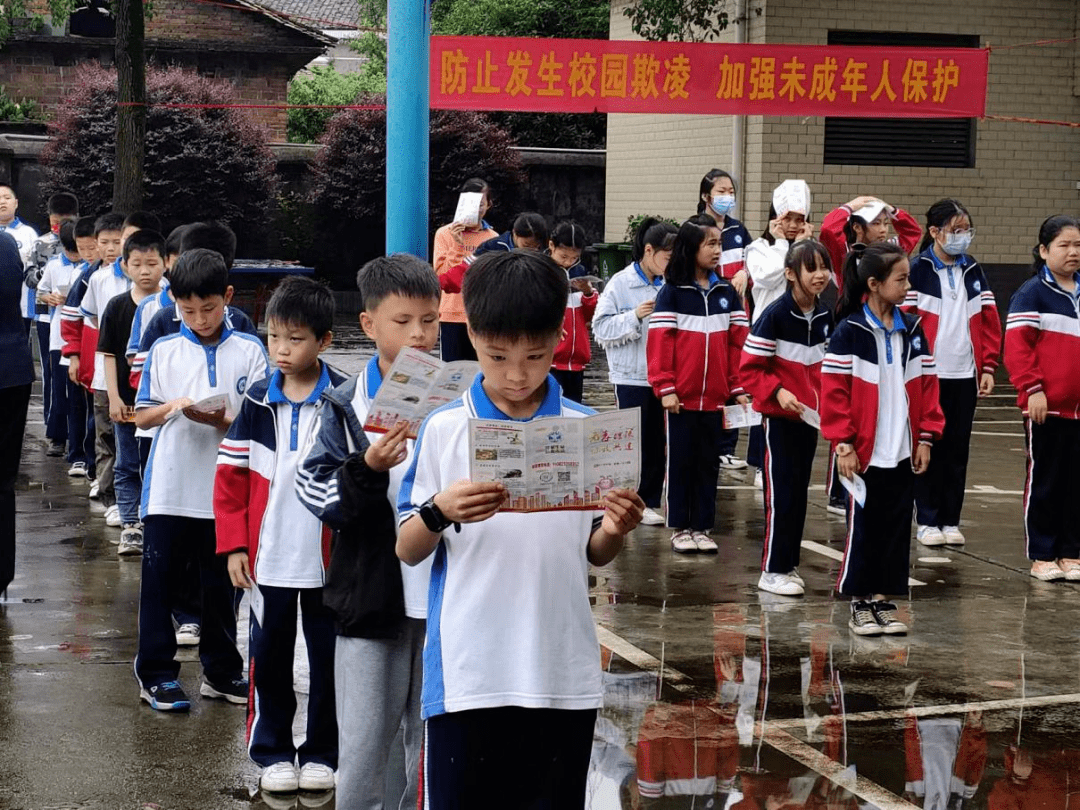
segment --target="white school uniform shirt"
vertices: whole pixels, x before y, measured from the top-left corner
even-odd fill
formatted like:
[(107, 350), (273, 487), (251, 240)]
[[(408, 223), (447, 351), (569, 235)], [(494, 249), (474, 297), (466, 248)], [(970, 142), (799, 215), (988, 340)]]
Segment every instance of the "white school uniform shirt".
[[(72, 262), (62, 252), (49, 259), (43, 270), (41, 279), (38, 285), (38, 291), (47, 294), (60, 293), (60, 287), (72, 287), (84, 268), (83, 262)], [(56, 307), (50, 307), (49, 315), (42, 318), (50, 323), (50, 332), (49, 351), (61, 351), (64, 343), (60, 333), (61, 319)]]
[(878, 346), (878, 408), (874, 449), (868, 466), (880, 468), (894, 468), (911, 457), (911, 432), (909, 422), (909, 412), (902, 353), (904, 349), (900, 332), (905, 328), (899, 309), (895, 309), (893, 315), (893, 328), (889, 333), (865, 304), (864, 309)]
[(296, 588), (318, 588), (325, 584), (322, 550), (322, 522), (304, 506), (296, 495), (295, 480), (317, 417), (319, 398), (330, 385), (329, 369), (323, 362), (321, 376), (311, 394), (302, 402), (291, 402), (282, 391), (283, 374), (276, 369), (273, 373), (267, 390), (267, 403), (275, 410), (276, 450), (271, 458), (259, 458), (269, 454), (265, 445), (257, 441), (250, 441), (250, 465), (253, 473), (269, 474), (268, 500), (260, 529), (257, 553), (253, 568), (256, 581), (261, 585)]
[[(935, 363), (938, 377), (948, 379), (970, 379), (976, 377), (976, 370), (970, 328), (969, 302), (964, 281), (964, 269), (961, 257), (956, 257), (954, 265), (945, 265), (931, 249), (929, 253), (939, 278), (941, 289), (941, 307), (934, 349)], [(981, 300), (976, 298), (974, 303), (977, 308), (981, 306)]]
[[(219, 342), (212, 346), (203, 345), (185, 324), (180, 332), (160, 339), (151, 348), (142, 375), (135, 405), (136, 409), (154, 407), (182, 397), (189, 397), (196, 402), (214, 395), (225, 394), (228, 399), (228, 411), (238, 413), (247, 385), (265, 378), (270, 368), (266, 351), (258, 338), (224, 328)], [(225, 435), (216, 428), (194, 422), (181, 413), (167, 420), (154, 437), (145, 474), (139, 516), (169, 515), (213, 520), (213, 488), (219, 444)]]
[(161, 292), (145, 297), (138, 305), (133, 319), (131, 331), (125, 353), (127, 358), (131, 360), (138, 354), (141, 341), (142, 333), (160, 310), (173, 304), (168, 288), (167, 282), (163, 279)]
[[(428, 619), (428, 595), (433, 555), (414, 567), (401, 562), (406, 617), (416, 619)], [(383, 381), (377, 355), (371, 358), (358, 380), (351, 405), (361, 425), (365, 422), (373, 400)], [(408, 440), (406, 460), (389, 470), (390, 479), (387, 494), (392, 509), (396, 510), (401, 485), (407, 471), (411, 467), (415, 445), (414, 440)], [(381, 439), (383, 434), (366, 432), (367, 438), (372, 444)]]
[[(121, 260), (117, 259), (111, 266), (93, 274), (88, 283), (87, 289), (81, 304), (81, 311), (85, 322), (96, 331), (100, 329), (100, 320), (109, 302), (116, 296), (129, 291), (132, 285), (131, 281), (121, 268)], [(104, 357), (101, 352), (95, 351), (95, 361), (94, 374), (91, 386), (94, 391), (101, 392), (107, 391), (105, 376)]]
[[(33, 227), (23, 222), (16, 216), (8, 225), (0, 225), (0, 231), (8, 234), (14, 238), (19, 252), (21, 261), (24, 269), (29, 262), (38, 233)], [(22, 287), (22, 293), (20, 301), (20, 312), (23, 318), (32, 318), (35, 313), (35, 290), (28, 287), (24, 281)]]
[[(424, 719), (450, 712), (506, 706), (576, 710), (597, 709), (603, 704), (599, 646), (589, 601), (587, 546), (598, 511), (558, 511), (527, 514), (502, 512), (485, 521), (448, 528), (435, 548), (431, 579), (421, 714)], [(411, 465), (401, 485), (398, 512), (401, 523), (414, 516), (425, 501), (454, 482), (469, 477), (469, 418), (508, 419), (487, 397), (480, 374), (461, 398), (433, 412), (423, 423)], [(563, 398), (557, 382), (549, 375), (547, 393), (535, 416), (585, 417), (593, 411)]]

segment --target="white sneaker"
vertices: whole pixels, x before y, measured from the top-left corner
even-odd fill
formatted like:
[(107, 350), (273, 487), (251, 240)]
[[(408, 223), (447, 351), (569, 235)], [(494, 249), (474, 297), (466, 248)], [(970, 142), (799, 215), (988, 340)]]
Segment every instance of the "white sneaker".
[(704, 553), (718, 553), (718, 545), (707, 533), (701, 532), (693, 532), (692, 536), (698, 551)]
[(937, 527), (932, 526), (918, 525), (916, 536), (917, 541), (923, 545), (929, 547), (941, 546), (946, 544), (946, 538), (942, 530)]
[(787, 575), (790, 579), (796, 582), (805, 589), (805, 582), (802, 577), (798, 569), (794, 567)]
[(719, 456), (719, 465), (721, 470), (734, 470), (745, 469), (747, 465), (746, 461), (730, 454), (723, 454)]
[(324, 764), (312, 762), (308, 762), (301, 767), (299, 777), (299, 789), (309, 791), (326, 791), (334, 789), (336, 783), (334, 770)]
[(188, 623), (180, 625), (176, 632), (176, 642), (178, 646), (198, 646), (200, 641), (201, 631), (200, 625), (192, 623)]
[(86, 477), (87, 471), (86, 464), (83, 462), (74, 462), (67, 472), (68, 477)]
[(641, 521), (641, 525), (648, 525), (653, 526), (660, 525), (664, 525), (665, 521), (665, 517), (653, 508), (645, 507)]
[(135, 523), (130, 524), (125, 524), (122, 529), (119, 540), (119, 546), (117, 552), (118, 556), (138, 556), (142, 554), (143, 550), (143, 533), (141, 524)]
[(755, 473), (753, 483), (756, 489), (763, 490), (763, 473), (761, 469), (757, 469)]
[(104, 515), (106, 525), (117, 528), (121, 527), (123, 523), (119, 513), (119, 506), (114, 504), (110, 506), (105, 510)]
[(299, 781), (295, 766), (290, 762), (277, 762), (264, 769), (259, 782), (260, 790), (279, 793), (298, 791), (299, 787)]
[(966, 539), (957, 526), (946, 526), (942, 528), (945, 544), (950, 545), (965, 545)]
[(761, 572), (757, 587), (761, 590), (771, 593), (784, 596), (800, 596), (804, 594), (804, 587), (788, 574), (779, 573)]
[(673, 550), (679, 553), (697, 553), (698, 547), (691, 532), (687, 530), (678, 530), (673, 533), (671, 537), (671, 545)]
[(99, 486), (98, 482), (95, 478), (91, 483), (89, 492), (87, 497), (91, 500), (97, 500), (99, 497)]

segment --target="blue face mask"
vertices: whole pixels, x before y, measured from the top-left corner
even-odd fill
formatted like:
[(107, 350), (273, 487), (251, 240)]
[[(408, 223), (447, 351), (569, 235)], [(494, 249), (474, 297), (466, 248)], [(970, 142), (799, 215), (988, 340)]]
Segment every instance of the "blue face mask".
[(951, 256), (960, 256), (965, 254), (970, 246), (974, 235), (970, 232), (962, 232), (958, 233), (950, 233), (946, 234), (945, 242), (942, 248), (944, 252)]
[(735, 205), (735, 196), (732, 194), (725, 194), (721, 195), (714, 195), (711, 200), (711, 208), (717, 215), (724, 216), (731, 212)]

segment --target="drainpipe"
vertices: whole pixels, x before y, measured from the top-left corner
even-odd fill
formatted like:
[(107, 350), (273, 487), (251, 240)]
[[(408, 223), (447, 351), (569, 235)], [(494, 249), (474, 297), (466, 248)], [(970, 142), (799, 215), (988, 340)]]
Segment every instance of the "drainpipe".
[[(733, 117), (731, 171), (742, 189), (745, 184), (746, 115), (737, 115)], [(747, 31), (749, 23), (748, 10), (748, 0), (736, 0), (734, 22), (735, 22), (736, 44), (742, 44), (747, 42)]]

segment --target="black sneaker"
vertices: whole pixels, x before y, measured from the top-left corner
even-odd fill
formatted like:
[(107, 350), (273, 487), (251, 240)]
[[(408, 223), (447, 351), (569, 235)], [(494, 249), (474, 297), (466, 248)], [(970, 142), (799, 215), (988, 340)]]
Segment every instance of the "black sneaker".
[(908, 628), (906, 624), (899, 620), (896, 605), (890, 602), (880, 601), (870, 602), (870, 609), (876, 622), (881, 629), (882, 633), (890, 635), (902, 635), (908, 633)]
[(215, 699), (223, 699), (230, 703), (242, 705), (247, 705), (249, 690), (249, 683), (247, 679), (239, 678), (225, 682), (214, 684), (205, 679), (200, 685), (200, 694), (204, 697)]
[(849, 621), (849, 627), (854, 634), (862, 636), (880, 636), (884, 632), (882, 626), (877, 622), (871, 602), (859, 600), (851, 603), (851, 615)]
[(159, 685), (141, 689), (140, 698), (145, 701), (155, 710), (165, 712), (177, 712), (188, 711), (191, 705), (190, 701), (177, 681), (170, 681)]

